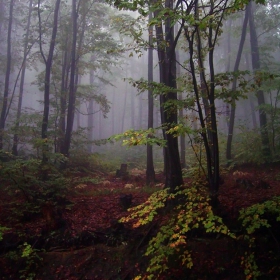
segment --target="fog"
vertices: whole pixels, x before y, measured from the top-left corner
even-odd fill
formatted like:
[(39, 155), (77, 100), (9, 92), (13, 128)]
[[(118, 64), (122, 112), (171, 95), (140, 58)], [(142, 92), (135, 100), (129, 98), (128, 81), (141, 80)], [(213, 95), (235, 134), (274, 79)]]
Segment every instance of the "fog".
[[(148, 18), (141, 16), (137, 12), (121, 11), (106, 4), (90, 1), (75, 1), (77, 6), (76, 47), (73, 99), (75, 109), (71, 134), (71, 151), (82, 150), (89, 152), (103, 152), (113, 144), (104, 143), (108, 138), (132, 129), (148, 129), (148, 90), (139, 90), (134, 82), (148, 80)], [(245, 41), (242, 47), (241, 57), (238, 67), (236, 63), (241, 39), (246, 7), (223, 16), (222, 23), (214, 50), (214, 63), (215, 75), (233, 72), (240, 74), (224, 76), (224, 82), (217, 78), (215, 102), (219, 140), (224, 144), (220, 149), (223, 159), (226, 148), (227, 136), (232, 134), (235, 145), (247, 133), (260, 134), (260, 121), (259, 112), (262, 108), (262, 115), (266, 114), (265, 128), (268, 133), (270, 148), (276, 158), (279, 154), (279, 115), (278, 108), (279, 80), (279, 5), (271, 1), (264, 5), (253, 5), (253, 18), (258, 44), (259, 60), (256, 67), (253, 63), (251, 42), (253, 37), (249, 29), (251, 17), (245, 31)], [(1, 0), (0, 28), (1, 74), (0, 78), (2, 118), (1, 135), (1, 149), (11, 152), (14, 145), (14, 134), (18, 135), (17, 154), (38, 156), (38, 144), (35, 139), (41, 139), (46, 85), (46, 72), (54, 28), (55, 5), (58, 1), (40, 1), (40, 8), (37, 1), (7, 1)], [(71, 93), (71, 63), (73, 35), (73, 24), (72, 1), (61, 1), (59, 8), (57, 22), (57, 31), (51, 63), (48, 125), (47, 136), (52, 152), (62, 152), (60, 141), (64, 137), (70, 114), (67, 118)], [(184, 30), (178, 38), (176, 49), (176, 59), (177, 87), (184, 100), (188, 100), (193, 93), (189, 63), (190, 54)], [(189, 147), (201, 125), (197, 113), (197, 103), (186, 104), (177, 108), (182, 110), (179, 121), (190, 129), (183, 141)], [(155, 28), (153, 28), (153, 82), (160, 82), (158, 53), (155, 35)], [(154, 93), (153, 127), (161, 127), (159, 95)], [(206, 39), (202, 33), (202, 42), (204, 65), (199, 66), (204, 69), (207, 80), (210, 76)], [(233, 131), (228, 131), (232, 109), (235, 108)], [(20, 85), (23, 81), (22, 103), (19, 107)], [(236, 77), (237, 85), (235, 90), (231, 91), (234, 81), (232, 77)], [(161, 148), (155, 147), (156, 153), (161, 158)], [(116, 143), (116, 150), (120, 149), (121, 143)], [(265, 100), (259, 99), (261, 90)], [(9, 46), (9, 27), (11, 27), (10, 42)], [(159, 129), (156, 137), (162, 137)], [(179, 19), (175, 25), (180, 26), (181, 22)], [(195, 56), (193, 62), (199, 63)], [(145, 146), (139, 150), (144, 153)], [(199, 76), (199, 69), (194, 75)], [(9, 47), (11, 54), (9, 63)], [(200, 98), (202, 105), (204, 96)], [(100, 146), (99, 140), (103, 141)]]

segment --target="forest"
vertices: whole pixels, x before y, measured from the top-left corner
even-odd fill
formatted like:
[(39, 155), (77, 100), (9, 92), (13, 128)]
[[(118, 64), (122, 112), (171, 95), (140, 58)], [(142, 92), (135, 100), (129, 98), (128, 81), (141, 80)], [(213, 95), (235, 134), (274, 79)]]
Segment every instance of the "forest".
[(280, 3), (274, 0), (97, 0), (0, 0), (0, 279), (48, 280), (53, 279), (144, 280), (201, 279), (229, 280), (280, 279), (280, 104)]

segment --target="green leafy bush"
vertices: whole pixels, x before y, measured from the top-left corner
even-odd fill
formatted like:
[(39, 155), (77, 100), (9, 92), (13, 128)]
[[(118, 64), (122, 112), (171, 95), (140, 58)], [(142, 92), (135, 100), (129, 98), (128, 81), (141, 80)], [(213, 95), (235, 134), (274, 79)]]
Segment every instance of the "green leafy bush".
[[(258, 235), (259, 232), (264, 229), (270, 229), (276, 223), (279, 228), (280, 218), (280, 197), (274, 197), (273, 199), (266, 201), (262, 203), (255, 204), (247, 208), (240, 211), (239, 219), (245, 232), (246, 233), (238, 238), (241, 240), (245, 240), (247, 244), (247, 248), (241, 261), (241, 264), (244, 268), (244, 272), (246, 276), (246, 279), (257, 279), (261, 274), (258, 267), (255, 257), (256, 253), (256, 242), (260, 241), (260, 239), (263, 239), (263, 235), (259, 236)], [(270, 239), (277, 243), (275, 247), (279, 247), (279, 245), (276, 237), (279, 233), (276, 236), (273, 232), (269, 230), (270, 235)], [(278, 253), (278, 262), (279, 260), (279, 251)], [(272, 266), (272, 262), (270, 265)]]
[(9, 229), (0, 225), (0, 242), (3, 238), (3, 233), (7, 230)]
[(90, 154), (86, 152), (74, 152), (71, 156), (68, 163), (68, 168), (73, 169), (79, 171), (88, 173), (88, 174), (96, 172), (108, 173), (116, 170), (120, 163), (119, 161), (115, 162), (113, 159), (109, 160), (106, 155), (100, 153), (96, 153)]
[(234, 138), (233, 148), (234, 160), (238, 162), (239, 163), (250, 163), (261, 164), (265, 162), (266, 160), (263, 155), (263, 153), (261, 147), (262, 147), (261, 138), (259, 131), (260, 130), (250, 130), (245, 126), (240, 126), (239, 128), (241, 132), (237, 134)]
[(130, 209), (131, 215), (121, 219), (122, 222), (129, 222), (133, 221), (133, 226), (136, 227), (152, 222), (166, 205), (175, 205), (170, 212), (166, 214), (167, 217), (161, 225), (157, 234), (150, 241), (145, 254), (149, 259), (149, 263), (145, 275), (142, 275), (135, 279), (158, 279), (170, 269), (170, 265), (175, 259), (178, 266), (182, 266), (191, 269), (195, 260), (192, 259), (190, 246), (188, 245), (192, 231), (200, 231), (202, 235), (213, 234), (222, 234), (235, 239), (235, 235), (231, 233), (220, 217), (215, 215), (210, 204), (210, 199), (204, 189), (200, 186), (190, 187), (185, 188), (181, 188), (174, 194), (169, 194), (167, 189), (162, 190), (151, 195), (149, 199), (143, 204)]
[(20, 194), (26, 202), (24, 204), (16, 202), (14, 209), (19, 216), (25, 215), (27, 217), (32, 217), (32, 215), (41, 212), (41, 207), (46, 201), (50, 201), (56, 204), (62, 204), (65, 200), (66, 195), (70, 184), (70, 178), (66, 178), (54, 165), (50, 163), (42, 164), (42, 161), (38, 159), (22, 160), (24, 159), (18, 159), (2, 163), (1, 164), (0, 174), (2, 183), (6, 188), (11, 195)]

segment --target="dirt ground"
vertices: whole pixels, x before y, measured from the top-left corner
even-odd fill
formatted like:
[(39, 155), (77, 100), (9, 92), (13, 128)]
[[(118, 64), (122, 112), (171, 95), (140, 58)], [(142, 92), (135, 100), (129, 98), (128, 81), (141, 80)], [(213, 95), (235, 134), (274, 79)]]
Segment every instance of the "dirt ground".
[[(123, 226), (116, 222), (127, 213), (120, 201), (120, 194), (132, 195), (132, 207), (145, 201), (149, 195), (145, 187), (145, 171), (134, 170), (126, 179), (120, 179), (110, 175), (98, 184), (80, 184), (75, 187), (75, 192), (69, 193), (68, 201), (72, 204), (66, 207), (61, 214), (59, 225), (50, 224), (48, 216), (41, 215), (33, 217), (29, 220), (17, 222), (11, 218), (11, 202), (16, 199), (20, 202), (21, 196), (10, 197), (3, 188), (0, 194), (0, 224), (11, 229), (4, 234), (4, 238), (0, 245), (0, 279), (29, 279), (73, 279), (96, 279), (103, 280), (132, 279), (141, 268), (142, 258), (148, 240), (144, 240), (148, 229), (133, 229), (128, 226)], [(239, 210), (258, 202), (262, 202), (274, 196), (280, 196), (280, 165), (254, 166), (246, 165), (234, 168), (221, 176), (222, 182), (219, 193), (221, 215), (228, 221), (236, 219)], [(245, 279), (242, 273), (234, 268), (230, 261), (231, 255), (225, 249), (235, 245), (222, 238), (216, 241), (206, 242), (195, 241), (192, 245), (196, 248), (193, 253), (196, 260), (194, 270), (198, 271), (202, 269), (212, 271), (215, 266), (208, 259), (215, 249), (215, 256), (212, 261), (224, 262), (223, 268), (235, 270), (235, 274), (230, 277), (226, 274), (215, 279)], [(34, 248), (40, 248), (28, 262), (13, 255), (22, 243), (23, 237)], [(178, 270), (171, 276), (167, 275), (165, 279), (185, 279)], [(158, 174), (157, 178), (158, 182), (154, 190), (160, 189), (164, 180), (163, 174)], [(205, 274), (198, 279), (214, 279)], [(57, 230), (46, 230), (52, 226), (57, 227)]]

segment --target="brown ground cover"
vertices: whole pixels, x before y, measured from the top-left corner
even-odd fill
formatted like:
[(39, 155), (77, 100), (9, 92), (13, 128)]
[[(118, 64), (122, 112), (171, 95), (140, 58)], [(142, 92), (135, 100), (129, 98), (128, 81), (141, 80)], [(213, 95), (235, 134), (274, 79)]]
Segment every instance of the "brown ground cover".
[[(148, 239), (147, 232), (151, 233), (150, 228), (135, 229), (118, 224), (117, 221), (127, 213), (120, 201), (120, 194), (132, 194), (132, 207), (146, 201), (149, 195), (143, 188), (145, 184), (145, 176), (143, 172), (139, 174), (128, 175), (125, 179), (118, 179), (111, 175), (98, 184), (83, 184), (77, 185), (74, 192), (69, 193), (67, 199), (71, 202), (70, 206), (64, 207), (59, 219), (54, 225), (50, 221), (56, 213), (38, 215), (25, 220), (14, 220), (11, 208), (12, 202), (16, 201), (23, 203), (22, 197), (17, 194), (11, 196), (2, 187), (0, 195), (0, 225), (10, 228), (0, 245), (0, 279), (18, 279), (22, 275), (24, 280), (33, 270), (35, 274), (29, 279), (97, 279), (104, 280), (131, 279), (143, 265), (143, 255)], [(228, 223), (235, 220), (240, 209), (247, 207), (255, 203), (264, 201), (280, 194), (280, 165), (253, 166), (247, 165), (237, 167), (222, 175), (223, 183), (220, 188), (219, 198), (220, 202), (220, 213)], [(204, 270), (199, 279), (245, 279), (243, 275), (234, 265), (231, 259), (231, 253), (224, 249), (235, 245), (229, 244), (227, 240), (222, 238), (213, 241), (194, 241), (192, 245), (195, 249), (193, 253), (196, 260), (194, 270), (198, 272)], [(11, 257), (13, 253), (21, 244), (22, 236), (35, 248), (42, 248), (46, 251), (40, 250), (37, 254), (42, 260), (32, 260), (29, 268), (24, 260)], [(233, 276), (229, 277), (229, 273), (218, 273), (220, 278), (212, 278), (206, 275), (218, 269), (213, 262), (223, 262), (223, 269), (232, 270)], [(166, 279), (186, 279), (177, 268), (171, 276), (166, 275)], [(162, 183), (164, 179), (162, 175), (157, 175), (157, 181)], [(10, 259), (6, 258), (10, 251)], [(210, 259), (211, 254), (216, 256)]]

